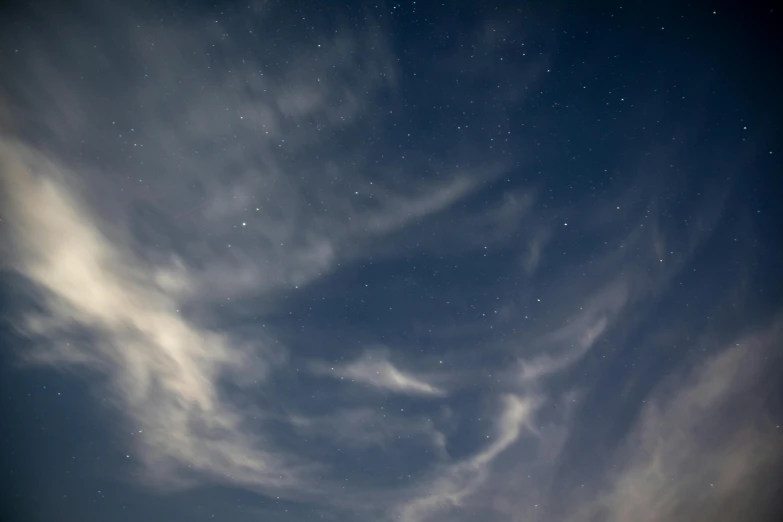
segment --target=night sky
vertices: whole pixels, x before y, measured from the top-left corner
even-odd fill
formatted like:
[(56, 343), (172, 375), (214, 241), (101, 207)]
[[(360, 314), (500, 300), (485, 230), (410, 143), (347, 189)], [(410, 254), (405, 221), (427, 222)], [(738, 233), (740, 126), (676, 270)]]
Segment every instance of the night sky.
[(0, 21), (0, 520), (15, 522), (375, 522), (562, 522), (777, 521), (783, 512), (783, 226), (782, 61), (783, 9), (769, 3), (649, 2), (228, 2), (78, 0), (3, 4)]

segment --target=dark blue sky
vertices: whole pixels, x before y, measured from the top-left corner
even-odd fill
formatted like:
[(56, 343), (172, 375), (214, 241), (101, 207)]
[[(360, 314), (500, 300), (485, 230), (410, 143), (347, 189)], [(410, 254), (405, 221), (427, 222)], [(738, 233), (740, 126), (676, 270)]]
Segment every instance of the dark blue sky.
[(404, 2), (390, 3), (225, 2), (221, 3), (79, 1), (65, 7), (51, 3), (5, 5), (0, 13), (0, 195), (2, 310), (0, 393), (1, 519), (13, 521), (366, 521), (613, 522), (778, 520), (781, 512), (781, 363), (783, 288), (781, 277), (781, 62), (776, 56), (783, 20), (772, 2), (749, 4)]

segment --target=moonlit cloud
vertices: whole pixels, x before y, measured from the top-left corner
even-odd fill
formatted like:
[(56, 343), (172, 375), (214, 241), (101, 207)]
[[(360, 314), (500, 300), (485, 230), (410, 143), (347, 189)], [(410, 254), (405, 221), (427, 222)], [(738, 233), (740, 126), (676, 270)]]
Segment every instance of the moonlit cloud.
[(388, 352), (381, 350), (371, 350), (353, 362), (342, 365), (328, 366), (320, 364), (314, 367), (317, 372), (337, 378), (347, 379), (383, 390), (402, 394), (441, 397), (445, 396), (447, 392), (434, 384), (428, 382), (420, 376), (402, 371), (393, 365), (388, 359)]
[[(43, 291), (42, 310), (25, 318), (19, 329), (34, 336), (39, 348), (27, 357), (60, 365), (83, 365), (108, 377), (112, 396), (129, 417), (128, 421), (141, 442), (137, 457), (158, 473), (174, 473), (186, 467), (221, 477), (232, 477), (241, 483), (274, 489), (289, 489), (303, 484), (301, 464), (275, 452), (252, 429), (242, 410), (224, 398), (218, 387), (218, 379), (228, 376), (263, 380), (275, 358), (267, 345), (236, 343), (226, 335), (198, 327), (178, 312), (178, 305), (155, 280), (155, 270), (114, 246), (79, 204), (57, 180), (61, 175), (56, 164), (32, 155), (30, 151), (3, 144), (2, 168), (11, 214), (16, 268)], [(91, 341), (77, 340), (76, 332), (87, 329)]]
[[(14, 475), (34, 478), (9, 484), (12, 499), (41, 498), (30, 518), (105, 520), (133, 503), (137, 518), (263, 520), (418, 522), (613, 522), (777, 520), (775, 477), (782, 460), (779, 346), (783, 343), (778, 246), (773, 237), (778, 210), (767, 181), (777, 162), (756, 110), (715, 78), (745, 78), (714, 56), (704, 62), (707, 21), (694, 19), (696, 33), (672, 39), (678, 29), (655, 30), (657, 51), (643, 68), (598, 36), (607, 34), (547, 6), (509, 7), (468, 6), (456, 13), (422, 5), (370, 5), (321, 11), (265, 2), (209, 6), (79, 0), (71, 8), (24, 6), (0, 19), (0, 231), (0, 277), (7, 294), (3, 387), (1, 406), (17, 416), (5, 439)], [(641, 27), (623, 36), (628, 50), (650, 43)], [(626, 24), (635, 10), (614, 11), (606, 23)]]
[(289, 420), (302, 434), (326, 436), (355, 449), (378, 448), (383, 450), (394, 444), (401, 437), (409, 438), (413, 437), (422, 438), (431, 444), (440, 456), (445, 456), (445, 436), (435, 426), (431, 419), (423, 418), (412, 418), (379, 409), (359, 408), (355, 409), (342, 409), (327, 415), (312, 417), (295, 416)]
[[(391, 190), (380, 180), (372, 187), (354, 173), (331, 170), (340, 188), (320, 191), (319, 204), (332, 210), (329, 214), (311, 211), (311, 197), (284, 174), (290, 168), (314, 169), (310, 164), (289, 165), (278, 150), (283, 141), (295, 149), (318, 146), (320, 125), (348, 126), (366, 106), (368, 92), (393, 87), (393, 70), (387, 67), (381, 81), (372, 71), (385, 46), (372, 31), (355, 37), (374, 44), (374, 60), (362, 76), (347, 65), (358, 59), (362, 46), (346, 35), (324, 45), (320, 61), (287, 70), (277, 80), (237, 63), (236, 68), (248, 87), (243, 94), (233, 82), (217, 76), (207, 79), (211, 92), (221, 94), (234, 107), (229, 111), (169, 75), (170, 70), (186, 71), (202, 61), (186, 50), (201, 47), (197, 25), (177, 34), (162, 34), (152, 27), (139, 27), (160, 45), (154, 53), (143, 47), (131, 59), (141, 61), (183, 99), (184, 117), (164, 119), (144, 108), (154, 106), (158, 91), (143, 89), (131, 95), (141, 106), (144, 133), (153, 140), (135, 137), (142, 128), (119, 131), (138, 151), (151, 150), (150, 163), (168, 173), (152, 198), (132, 184), (109, 196), (109, 207), (93, 189), (108, 182), (107, 174), (87, 169), (75, 172), (40, 150), (9, 141), (3, 142), (2, 169), (13, 233), (12, 266), (44, 292), (40, 310), (24, 316), (17, 329), (35, 340), (39, 348), (24, 355), (28, 361), (64, 367), (84, 367), (105, 376), (112, 399), (123, 412), (138, 444), (133, 453), (155, 483), (182, 484), (195, 480), (191, 472), (277, 494), (314, 494), (323, 489), (310, 481), (314, 469), (324, 472), (324, 464), (289, 453), (264, 432), (259, 405), (238, 405), (221, 390), (221, 382), (261, 385), (288, 354), (277, 341), (257, 332), (254, 340), (232, 338), (230, 334), (205, 327), (183, 310), (203, 312), (211, 303), (235, 299), (251, 292), (269, 292), (308, 284), (333, 270), (340, 260), (363, 256), (359, 241), (396, 231), (443, 210), (472, 191), (475, 183), (465, 172), (416, 192)], [(351, 378), (398, 393), (442, 397), (444, 390), (385, 361), (346, 367)], [(89, 119), (96, 107), (69, 99), (80, 94), (62, 89), (46, 93), (46, 103), (65, 112), (52, 111), (48, 127), (62, 138)], [(258, 165), (255, 154), (237, 147), (220, 154), (198, 153), (206, 139), (248, 131), (260, 133), (266, 154)], [(380, 444), (389, 436), (421, 431), (443, 452), (443, 434), (425, 424), (403, 422), (365, 430), (365, 436), (352, 438), (354, 444)], [(38, 55), (30, 73), (68, 85), (70, 73)], [(334, 69), (322, 60), (326, 56), (347, 81), (313, 91), (310, 82)], [(288, 118), (322, 120), (310, 135), (297, 131)], [(254, 239), (210, 239), (241, 224)], [(228, 182), (216, 181), (214, 171), (240, 169)], [(334, 428), (339, 415), (307, 424)], [(174, 249), (161, 248), (175, 237), (181, 243)], [(180, 151), (175, 157), (159, 154), (163, 150)], [(79, 39), (70, 39), (67, 45), (80, 48)], [(362, 193), (348, 189), (362, 184)]]
[[(781, 322), (777, 321), (771, 328), (753, 333), (724, 349), (688, 374), (668, 380), (644, 405), (639, 419), (624, 447), (616, 453), (615, 464), (607, 475), (605, 487), (597, 499), (576, 510), (573, 521), (594, 520), (597, 515), (608, 521), (638, 520), (644, 522), (659, 520), (738, 520), (744, 517), (757, 520), (771, 520), (770, 502), (776, 494), (775, 487), (762, 476), (780, 463), (782, 458), (780, 427), (763, 414), (764, 406), (758, 400), (775, 389), (767, 384), (770, 356), (778, 363), (775, 348), (781, 344)], [(728, 423), (720, 420), (724, 414), (731, 419)]]
[(530, 383), (578, 363), (620, 313), (628, 300), (628, 284), (621, 280), (609, 285), (582, 307), (577, 315), (569, 319), (565, 325), (537, 339), (534, 343), (544, 352), (528, 360), (521, 361), (520, 380), (524, 383)]
[(460, 507), (464, 499), (477, 491), (486, 480), (494, 461), (508, 448), (518, 440), (526, 423), (530, 422), (535, 406), (535, 400), (509, 395), (502, 398), (502, 408), (491, 442), (478, 452), (465, 460), (455, 463), (438, 472), (424, 495), (418, 497), (404, 505), (400, 511), (400, 519), (406, 522), (416, 522), (427, 520), (451, 509)]

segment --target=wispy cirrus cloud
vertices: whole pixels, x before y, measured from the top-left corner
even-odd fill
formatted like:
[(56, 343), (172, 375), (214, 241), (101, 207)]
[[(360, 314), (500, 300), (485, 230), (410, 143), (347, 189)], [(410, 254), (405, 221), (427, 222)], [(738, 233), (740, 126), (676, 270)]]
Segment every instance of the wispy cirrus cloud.
[[(40, 311), (24, 316), (17, 328), (37, 342), (35, 351), (25, 354), (27, 360), (63, 366), (84, 366), (109, 378), (109, 391), (117, 405), (129, 415), (127, 420), (141, 442), (134, 455), (154, 472), (157, 480), (179, 480), (185, 467), (215, 477), (232, 477), (239, 483), (275, 490), (307, 489), (304, 470), (309, 467), (292, 455), (281, 455), (253, 430), (245, 413), (225, 398), (217, 382), (230, 375), (237, 382), (263, 379), (283, 354), (261, 339), (254, 343), (239, 342), (226, 334), (199, 327), (178, 311), (179, 305), (156, 280), (156, 270), (110, 242), (81, 205), (59, 181), (60, 167), (27, 149), (3, 143), (0, 158), (13, 244), (14, 266), (41, 291)], [(79, 332), (88, 332), (88, 339), (80, 338)]]
[(437, 471), (430, 483), (424, 487), (424, 494), (418, 494), (412, 499), (402, 504), (398, 509), (399, 519), (405, 522), (417, 522), (431, 519), (435, 516), (439, 516), (461, 506), (464, 499), (475, 493), (486, 481), (497, 458), (520, 438), (526, 425), (532, 421), (537, 399), (508, 395), (502, 398), (501, 411), (496, 421), (495, 432), (491, 437), (492, 441), (478, 452), (471, 456)]
[[(115, 5), (95, 14), (102, 17), (115, 9), (138, 22), (135, 30), (116, 26), (115, 35), (127, 67), (111, 76), (103, 97), (75, 86), (79, 76), (95, 79), (93, 67), (113, 68), (102, 52), (113, 53), (110, 43), (100, 51), (79, 36), (79, 21), (63, 21), (64, 47), (85, 60), (64, 68), (50, 58), (44, 41), (4, 84), (22, 101), (3, 116), (21, 123), (25, 102), (35, 102), (44, 108), (24, 125), (45, 130), (49, 149), (4, 137), (0, 145), (5, 218), (12, 236), (5, 261), (36, 288), (36, 311), (23, 310), (17, 331), (34, 339), (38, 349), (23, 355), (28, 361), (63, 368), (85, 368), (102, 376), (106, 392), (125, 415), (138, 444), (132, 456), (155, 484), (183, 484), (205, 477), (277, 495), (318, 495), (331, 486), (310, 481), (314, 469), (325, 475), (330, 465), (291, 453), (264, 429), (264, 405), (235, 401), (223, 386), (271, 386), (269, 376), (285, 363), (289, 352), (276, 340), (256, 329), (251, 339), (221, 329), (216, 318), (224, 304), (246, 297), (274, 300), (275, 291), (306, 285), (364, 254), (363, 242), (390, 234), (445, 210), (475, 190), (476, 181), (465, 168), (412, 189), (379, 175), (369, 183), (362, 168), (369, 162), (360, 148), (339, 146), (340, 132), (361, 134), (371, 118), (372, 99), (395, 90), (395, 70), (382, 32), (374, 27), (321, 40), (319, 54), (278, 70), (258, 68), (259, 56), (230, 62), (235, 75), (212, 74), (208, 55), (226, 31), (200, 16), (174, 31), (160, 31), (132, 7)], [(382, 388), (405, 394), (444, 397), (444, 388), (380, 360), (376, 366), (346, 369), (359, 378), (372, 368)], [(403, 422), (372, 431), (355, 444), (380, 443), (390, 433), (424, 431), (437, 447), (444, 448), (443, 435), (422, 425)], [(74, 132), (82, 146), (116, 158), (110, 170), (68, 156)], [(132, 118), (101, 118), (109, 105), (138, 107)], [(139, 66), (157, 79), (154, 85), (136, 83)], [(180, 80), (199, 68), (199, 86)], [(335, 424), (325, 418), (305, 422), (325, 429)], [(269, 12), (251, 21), (263, 24)], [(160, 89), (176, 95), (160, 98)]]
[(447, 396), (447, 390), (427, 380), (426, 376), (404, 371), (398, 368), (389, 361), (389, 350), (377, 349), (367, 351), (355, 361), (344, 364), (332, 365), (317, 363), (312, 366), (313, 370), (320, 374), (342, 379), (346, 379), (382, 390), (400, 394), (439, 397)]
[(635, 425), (624, 445), (616, 451), (611, 469), (604, 476), (600, 486), (591, 488), (579, 497), (585, 504), (572, 506), (574, 511), (568, 520), (573, 522), (600, 519), (611, 521), (638, 520), (644, 522), (659, 520), (772, 520), (776, 487), (764, 477), (783, 461), (782, 439), (779, 423), (765, 413), (770, 399), (779, 393), (780, 387), (768, 378), (779, 368), (780, 359), (776, 349), (782, 341), (783, 323), (778, 319), (773, 325), (748, 334), (686, 372), (682, 372), (662, 382), (645, 404)]
[[(37, 11), (28, 33), (20, 22), (0, 36), (12, 65), (0, 80), (0, 123), (13, 131), (0, 137), (1, 223), (9, 238), (0, 258), (22, 289), (16, 332), (34, 343), (23, 360), (84, 375), (90, 387), (111, 400), (132, 441), (111, 441), (144, 471), (142, 486), (223, 484), (271, 502), (265, 518), (294, 517), (276, 502), (308, 511), (299, 517), (406, 522), (641, 520), (764, 517), (773, 492), (764, 483), (781, 457), (770, 411), (752, 398), (772, 394), (774, 376), (763, 360), (780, 341), (780, 327), (753, 332), (717, 356), (699, 359), (691, 342), (723, 307), (731, 317), (753, 298), (698, 276), (713, 264), (723, 283), (742, 266), (746, 276), (756, 270), (736, 237), (757, 241), (753, 231), (737, 227), (730, 243), (704, 246), (722, 230), (733, 164), (713, 165), (693, 151), (693, 144), (718, 143), (700, 134), (701, 118), (683, 141), (670, 139), (671, 125), (656, 123), (663, 139), (631, 138), (622, 116), (644, 119), (655, 113), (640, 95), (612, 119), (580, 103), (593, 88), (580, 83), (567, 107), (559, 91), (567, 82), (549, 45), (556, 32), (512, 8), (473, 22), (454, 47), (452, 30), (432, 26), (440, 50), (422, 62), (408, 47), (403, 58), (383, 8), (368, 7), (360, 21), (258, 4), (226, 7), (226, 17), (194, 7), (175, 13), (123, 2), (85, 2), (72, 13)], [(566, 133), (590, 119), (601, 130), (589, 136), (630, 136), (618, 157), (597, 142), (584, 147)], [(688, 360), (695, 368), (649, 393), (648, 388)], [(716, 168), (706, 185), (687, 173)], [(666, 324), (665, 314), (681, 316), (688, 326)]]
[(536, 339), (531, 343), (533, 349), (541, 353), (528, 359), (522, 359), (520, 363), (519, 380), (525, 384), (531, 384), (550, 375), (564, 370), (570, 366), (577, 364), (601, 337), (620, 315), (629, 300), (629, 283), (621, 278), (602, 289), (583, 306), (577, 314), (568, 318), (566, 324)]
[(407, 439), (418, 438), (427, 440), (432, 446), (440, 457), (446, 457), (445, 436), (435, 425), (432, 419), (420, 416), (406, 416), (377, 408), (362, 407), (350, 409), (344, 408), (324, 415), (309, 417), (298, 415), (290, 417), (289, 421), (302, 435), (319, 435), (346, 444), (350, 449), (359, 450), (376, 447), (382, 449), (392, 446), (403, 436)]

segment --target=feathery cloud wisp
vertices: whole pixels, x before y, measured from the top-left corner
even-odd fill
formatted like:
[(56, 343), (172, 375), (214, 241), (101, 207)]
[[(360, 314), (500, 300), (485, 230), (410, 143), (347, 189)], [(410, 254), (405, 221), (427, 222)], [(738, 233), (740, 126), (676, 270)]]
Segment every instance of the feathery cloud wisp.
[(401, 394), (440, 397), (448, 395), (446, 390), (427, 381), (424, 377), (400, 370), (388, 360), (388, 354), (381, 350), (370, 350), (355, 361), (343, 365), (331, 366), (320, 364), (314, 366), (315, 372), (338, 378), (349, 379), (379, 389)]
[[(212, 475), (233, 477), (237, 482), (274, 490), (304, 487), (303, 464), (275, 450), (249, 426), (249, 419), (220, 393), (217, 382), (223, 376), (232, 375), (241, 379), (263, 379), (272, 361), (278, 358), (267, 345), (238, 344), (226, 335), (198, 327), (178, 312), (178, 304), (161, 287), (153, 269), (111, 243), (57, 180), (57, 165), (4, 144), (0, 156), (9, 203), (17, 268), (44, 292), (43, 310), (26, 318), (19, 329), (39, 340), (39, 349), (27, 355), (32, 359), (59, 365), (85, 365), (110, 377), (113, 397), (126, 412), (141, 444), (138, 455), (152, 470), (176, 479), (177, 472), (187, 467)], [(72, 332), (86, 329), (93, 337), (88, 343), (70, 339)]]

